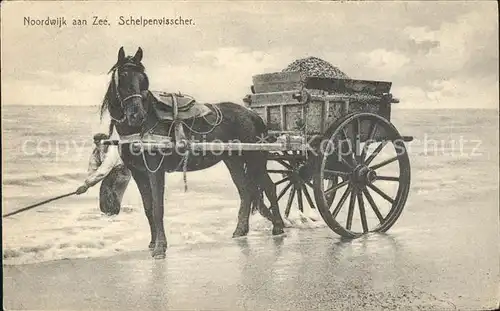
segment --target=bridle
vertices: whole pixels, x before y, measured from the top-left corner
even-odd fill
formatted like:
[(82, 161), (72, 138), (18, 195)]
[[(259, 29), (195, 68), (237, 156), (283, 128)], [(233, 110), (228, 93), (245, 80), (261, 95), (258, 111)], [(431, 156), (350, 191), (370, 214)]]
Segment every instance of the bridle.
[(130, 95), (122, 99), (120, 95), (118, 87), (119, 85), (119, 76), (118, 71), (120, 68), (129, 67), (136, 67), (136, 68), (140, 67), (135, 64), (131, 63), (127, 63), (113, 68), (112, 69), (112, 75), (114, 83), (116, 97), (119, 103), (122, 110), (122, 114), (123, 114), (122, 118), (118, 119), (114, 117), (109, 113), (110, 117), (114, 122), (119, 123), (124, 123), (126, 120), (126, 115), (124, 111), (125, 109), (125, 102), (133, 98), (139, 97), (139, 98), (143, 99), (143, 95), (141, 93), (135, 94)]

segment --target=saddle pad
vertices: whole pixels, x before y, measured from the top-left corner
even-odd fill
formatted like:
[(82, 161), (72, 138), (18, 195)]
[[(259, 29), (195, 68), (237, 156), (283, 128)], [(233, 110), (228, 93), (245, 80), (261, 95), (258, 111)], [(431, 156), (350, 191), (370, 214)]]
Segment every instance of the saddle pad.
[(151, 91), (151, 93), (157, 102), (154, 106), (155, 111), (160, 120), (174, 120), (173, 110), (174, 112), (174, 102), (173, 98), (174, 96), (177, 103), (178, 111), (178, 119), (189, 119), (193, 118), (200, 117), (210, 114), (212, 111), (207, 105), (199, 103), (192, 97), (188, 95), (177, 93), (170, 93), (159, 91)]

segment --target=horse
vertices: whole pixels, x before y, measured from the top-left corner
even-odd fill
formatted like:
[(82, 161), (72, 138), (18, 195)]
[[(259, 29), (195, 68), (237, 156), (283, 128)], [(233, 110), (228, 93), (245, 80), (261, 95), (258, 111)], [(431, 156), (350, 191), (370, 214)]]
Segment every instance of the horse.
[[(222, 161), (227, 168), (240, 197), (240, 203), (236, 227), (233, 233), (233, 238), (245, 236), (249, 233), (249, 219), (252, 209), (257, 209), (272, 222), (272, 235), (284, 235), (284, 223), (279, 211), (276, 187), (267, 172), (267, 152), (258, 150), (233, 152), (224, 151), (216, 153), (194, 154), (187, 157), (179, 152), (137, 152), (130, 148), (131, 144), (121, 142), (120, 155), (125, 165), (131, 172), (140, 192), (145, 213), (150, 227), (151, 239), (149, 246), (152, 257), (159, 259), (165, 258), (167, 247), (164, 225), (164, 203), (165, 175), (170, 172), (189, 172), (207, 169)], [(143, 51), (140, 46), (134, 56), (126, 56), (122, 46), (118, 52), (118, 59), (107, 74), (113, 73), (101, 107), (101, 118), (107, 109), (111, 120), (110, 131), (116, 130), (120, 138), (138, 134), (142, 136), (147, 133), (171, 138), (175, 144), (176, 139), (171, 130), (176, 121), (167, 121), (159, 119), (153, 108), (158, 103), (149, 89), (149, 80), (142, 63)], [(209, 123), (207, 117), (195, 117), (187, 123), (192, 124), (186, 131), (186, 136), (198, 141), (213, 142), (217, 141), (221, 142), (238, 141), (244, 143), (252, 143), (259, 142), (259, 138), (267, 136), (267, 127), (261, 117), (247, 107), (227, 101), (204, 105), (210, 108), (212, 116), (216, 114), (221, 116), (216, 125)], [(264, 192), (269, 201), (270, 207), (264, 205), (263, 196)]]

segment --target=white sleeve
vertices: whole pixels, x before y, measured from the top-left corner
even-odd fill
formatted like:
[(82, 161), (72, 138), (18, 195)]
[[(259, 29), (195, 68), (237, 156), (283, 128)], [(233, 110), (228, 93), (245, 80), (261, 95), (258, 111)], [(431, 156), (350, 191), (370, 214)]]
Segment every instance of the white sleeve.
[(109, 146), (104, 159), (102, 163), (96, 171), (87, 177), (85, 183), (88, 187), (92, 187), (106, 177), (112, 169), (121, 163), (121, 159), (118, 150), (117, 146)]
[(89, 175), (93, 173), (98, 169), (99, 165), (99, 153), (96, 147), (92, 152), (91, 157), (90, 155), (88, 166), (88, 171), (87, 169), (88, 175)]

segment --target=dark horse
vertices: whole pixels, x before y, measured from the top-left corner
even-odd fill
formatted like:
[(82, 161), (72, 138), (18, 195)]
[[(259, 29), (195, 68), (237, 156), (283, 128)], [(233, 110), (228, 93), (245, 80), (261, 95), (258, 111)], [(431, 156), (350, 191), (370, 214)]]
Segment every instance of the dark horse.
[[(232, 237), (245, 236), (249, 230), (249, 219), (252, 207), (267, 211), (267, 216), (273, 223), (272, 234), (277, 235), (282, 234), (284, 225), (278, 206), (275, 186), (266, 171), (267, 153), (263, 151), (240, 151), (236, 153), (223, 152), (200, 155), (190, 155), (186, 158), (177, 152), (144, 152), (139, 154), (130, 148), (130, 144), (123, 144), (120, 149), (120, 154), (125, 165), (129, 168), (141, 194), (144, 208), (151, 229), (151, 241), (149, 245), (153, 258), (165, 258), (167, 243), (164, 228), (164, 192), (166, 172), (197, 171), (211, 167), (223, 160), (240, 195), (241, 201), (238, 216), (238, 222)], [(113, 74), (101, 108), (101, 116), (107, 108), (112, 120), (112, 124), (121, 138), (128, 135), (147, 133), (166, 136), (171, 136), (172, 121), (160, 121), (152, 108), (157, 101), (148, 89), (149, 83), (142, 62), (143, 52), (140, 47), (134, 56), (126, 56), (122, 46), (119, 50), (117, 63), (110, 70)], [(188, 121), (192, 128), (185, 132), (187, 138), (199, 141), (223, 141), (257, 142), (259, 138), (267, 135), (267, 129), (262, 119), (254, 112), (241, 105), (229, 102), (207, 105), (222, 116), (216, 127), (203, 117), (197, 117)], [(264, 205), (262, 195), (264, 191), (271, 205), (269, 211)], [(180, 166), (184, 158), (186, 163)]]

